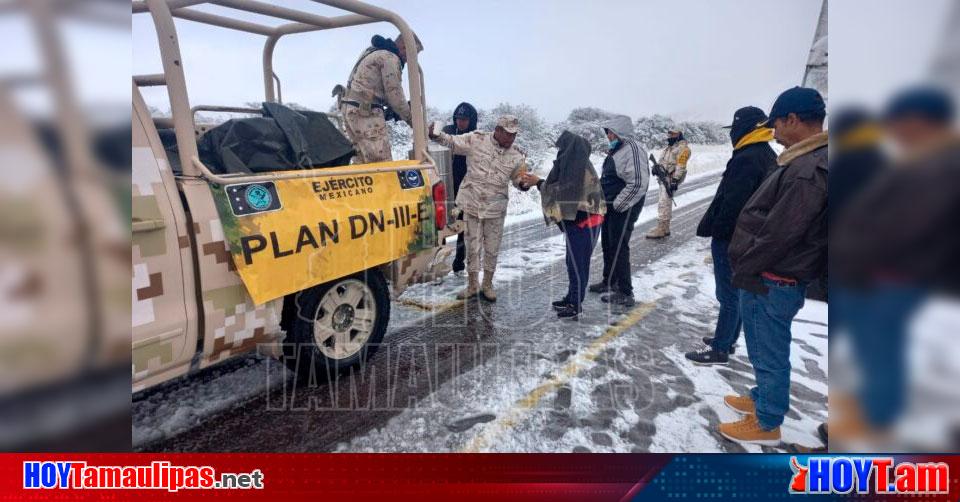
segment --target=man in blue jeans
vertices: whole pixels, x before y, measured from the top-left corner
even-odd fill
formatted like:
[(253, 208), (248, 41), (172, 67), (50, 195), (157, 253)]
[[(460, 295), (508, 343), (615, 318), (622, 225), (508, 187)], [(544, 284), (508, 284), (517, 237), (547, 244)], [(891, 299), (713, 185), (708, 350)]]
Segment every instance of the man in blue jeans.
[[(892, 167), (881, 171), (838, 215), (831, 210), (833, 218), (831, 261), (835, 265), (831, 274), (830, 343), (842, 332), (850, 336), (852, 361), (860, 374), (856, 395), (840, 410), (830, 410), (831, 447), (844, 449), (885, 437), (893, 438), (907, 401), (909, 366), (909, 328), (911, 320), (930, 295), (960, 295), (960, 233), (955, 232), (960, 188), (954, 181), (960, 161), (960, 137), (955, 128), (956, 110), (949, 92), (939, 87), (917, 86), (898, 92), (888, 104), (883, 117), (883, 130), (897, 148)], [(944, 324), (944, 335), (951, 333)]]
[(807, 284), (822, 277), (826, 273), (827, 253), (827, 135), (823, 130), (826, 104), (815, 89), (795, 87), (784, 92), (777, 98), (764, 125), (774, 127), (774, 138), (786, 148), (777, 159), (778, 166), (751, 197), (740, 214), (728, 250), (733, 273), (732, 284), (740, 290), (741, 316), (748, 353), (756, 378), (756, 385), (747, 396), (728, 395), (723, 400), (729, 407), (745, 416), (739, 421), (719, 424), (719, 432), (729, 439), (745, 443), (776, 445), (781, 441), (780, 427), (789, 408), (791, 323), (803, 304)]
[(741, 322), (738, 290), (732, 285), (732, 272), (728, 255), (728, 248), (738, 216), (749, 198), (756, 191), (768, 174), (776, 168), (776, 154), (769, 144), (773, 137), (773, 129), (757, 126), (768, 118), (760, 108), (749, 106), (737, 110), (729, 129), (734, 152), (726, 167), (714, 198), (698, 226), (697, 235), (701, 237), (710, 237), (717, 299), (720, 304), (719, 316), (713, 337), (705, 337), (704, 342), (709, 346), (708, 350), (689, 352), (684, 356), (698, 365), (727, 364), (741, 329)]

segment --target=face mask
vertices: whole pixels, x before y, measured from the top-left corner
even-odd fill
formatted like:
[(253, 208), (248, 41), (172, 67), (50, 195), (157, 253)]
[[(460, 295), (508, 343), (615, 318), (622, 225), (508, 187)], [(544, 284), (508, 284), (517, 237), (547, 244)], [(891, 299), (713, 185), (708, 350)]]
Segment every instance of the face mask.
[(668, 145), (673, 145), (681, 138), (677, 137), (668, 137), (667, 142), (668, 140)]
[(614, 139), (616, 140), (609, 141), (609, 149), (612, 150), (616, 149), (619, 144), (620, 144), (620, 140), (618, 139)]

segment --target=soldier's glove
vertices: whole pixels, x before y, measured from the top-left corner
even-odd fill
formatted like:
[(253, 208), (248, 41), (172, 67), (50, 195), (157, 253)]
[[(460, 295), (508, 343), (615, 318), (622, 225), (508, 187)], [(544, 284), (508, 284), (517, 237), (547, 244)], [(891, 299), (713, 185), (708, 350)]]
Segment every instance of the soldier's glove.
[(675, 179), (674, 179), (670, 181), (670, 191), (674, 193), (676, 192), (679, 186), (679, 181)]

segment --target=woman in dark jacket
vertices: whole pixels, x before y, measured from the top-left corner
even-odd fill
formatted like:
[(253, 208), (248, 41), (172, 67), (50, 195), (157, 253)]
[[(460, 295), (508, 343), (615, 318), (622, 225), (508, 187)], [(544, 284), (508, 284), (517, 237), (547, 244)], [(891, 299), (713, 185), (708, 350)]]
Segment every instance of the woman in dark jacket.
[(741, 331), (738, 291), (732, 284), (732, 271), (727, 251), (741, 210), (769, 173), (775, 169), (777, 156), (769, 144), (773, 137), (773, 129), (756, 126), (767, 119), (763, 111), (755, 107), (743, 107), (735, 113), (733, 123), (729, 128), (734, 151), (728, 162), (715, 196), (697, 228), (697, 236), (710, 237), (716, 288), (716, 296), (721, 306), (714, 335), (703, 339), (710, 346), (709, 350), (686, 353), (687, 359), (699, 364), (726, 364)]
[[(459, 135), (475, 131), (477, 127), (478, 115), (476, 110), (470, 103), (462, 102), (455, 109), (453, 115), (453, 123), (444, 127), (442, 132), (452, 135)], [(467, 171), (466, 156), (462, 155), (454, 155), (452, 164), (454, 200)], [(456, 255), (452, 267), (453, 271), (458, 273), (465, 269), (465, 244), (463, 231), (457, 237)]]
[(545, 180), (528, 173), (521, 180), (522, 185), (528, 187), (537, 186), (540, 191), (545, 220), (548, 224), (556, 223), (565, 234), (567, 248), (566, 261), (569, 282), (567, 295), (552, 304), (559, 318), (576, 318), (582, 310), (582, 303), (588, 283), (590, 259), (598, 237), (606, 207), (598, 176), (590, 160), (590, 144), (585, 138), (564, 130), (556, 142), (559, 152), (551, 170)]

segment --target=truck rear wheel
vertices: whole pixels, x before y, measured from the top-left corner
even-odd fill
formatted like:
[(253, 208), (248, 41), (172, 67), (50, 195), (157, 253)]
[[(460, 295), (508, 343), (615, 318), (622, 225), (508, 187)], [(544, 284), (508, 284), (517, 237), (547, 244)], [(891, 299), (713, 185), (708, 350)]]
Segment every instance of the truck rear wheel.
[(374, 353), (385, 334), (390, 312), (390, 300), (386, 280), (379, 271), (369, 270), (305, 290), (296, 295), (294, 302), (296, 313), (287, 335), (285, 347), (285, 361), (288, 367), (296, 373), (298, 381), (305, 382), (312, 380), (320, 381), (336, 376), (341, 372), (357, 364)]

